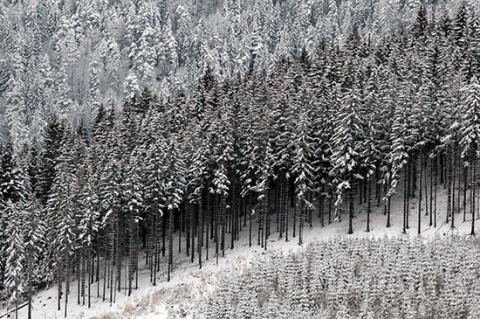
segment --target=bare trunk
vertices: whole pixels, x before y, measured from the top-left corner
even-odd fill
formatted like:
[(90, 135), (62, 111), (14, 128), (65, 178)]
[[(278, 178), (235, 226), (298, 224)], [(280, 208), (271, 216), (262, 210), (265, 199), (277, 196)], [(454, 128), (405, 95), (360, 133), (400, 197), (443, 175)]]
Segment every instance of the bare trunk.
[(418, 160), (418, 187), (419, 191), (418, 200), (418, 227), (417, 225), (419, 235), (421, 232), (421, 220), (422, 216), (421, 212), (422, 208), (422, 183), (423, 177), (422, 173), (423, 169), (422, 170), (423, 157), (423, 153), (420, 152), (420, 154)]
[(429, 220), (429, 226), (432, 227), (433, 223), (433, 186), (434, 168), (434, 159), (431, 159), (430, 162), (430, 198), (429, 196), (430, 201)]
[(353, 234), (353, 226), (354, 208), (354, 196), (353, 191), (354, 193), (353, 187), (348, 190), (349, 196), (349, 225), (348, 234)]
[(371, 210), (372, 192), (372, 180), (371, 176), (367, 176), (367, 182), (366, 180), (367, 186), (367, 224), (366, 231), (369, 232), (370, 232), (370, 218)]
[(171, 273), (173, 269), (173, 234), (174, 218), (174, 214), (173, 210), (169, 210), (168, 213), (168, 256), (167, 277), (167, 281), (169, 282), (171, 278)]
[(475, 235), (475, 211), (476, 191), (476, 158), (474, 153), (472, 151), (471, 160), (471, 188), (472, 192), (471, 211), (472, 216), (471, 229), (471, 235)]
[(408, 169), (405, 170), (404, 179), (404, 205), (403, 216), (403, 233), (406, 234), (407, 224), (408, 204), (408, 181), (407, 183), (408, 177)]

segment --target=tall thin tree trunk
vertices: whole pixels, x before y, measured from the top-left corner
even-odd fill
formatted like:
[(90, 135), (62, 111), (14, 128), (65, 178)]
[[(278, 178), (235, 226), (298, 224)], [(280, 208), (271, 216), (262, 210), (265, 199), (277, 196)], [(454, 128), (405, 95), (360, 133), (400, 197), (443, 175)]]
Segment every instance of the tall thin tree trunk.
[(89, 309), (91, 306), (91, 285), (93, 281), (94, 280), (90, 280), (91, 276), (93, 275), (94, 269), (94, 265), (93, 260), (94, 262), (94, 256), (90, 256), (92, 255), (92, 252), (91, 247), (87, 247), (88, 267), (87, 265), (88, 279), (88, 291), (87, 289), (88, 295), (87, 304)]
[(418, 224), (417, 229), (418, 229), (417, 233), (420, 234), (421, 232), (421, 223), (422, 213), (421, 215), (422, 207), (422, 186), (423, 174), (422, 176), (423, 168), (422, 170), (423, 162), (423, 154), (421, 151), (418, 159), (417, 157), (418, 169), (418, 188), (419, 192), (418, 199)]
[(104, 261), (104, 275), (103, 286), (102, 301), (105, 302), (106, 298), (106, 292), (108, 280), (108, 272), (109, 274), (108, 267), (108, 263), (109, 259), (108, 257), (108, 253), (107, 251)]
[(177, 210), (178, 218), (179, 216), (178, 229), (178, 239), (179, 251), (178, 249), (179, 254), (181, 253), (182, 249), (182, 236), (184, 224), (185, 215), (185, 211), (183, 209), (183, 212), (180, 208)]
[(302, 245), (303, 243), (303, 236), (304, 220), (305, 212), (304, 214), (305, 208), (303, 201), (296, 202), (298, 203), (296, 204), (299, 205), (299, 229), (298, 231), (299, 245)]
[(333, 194), (329, 194), (329, 205), (328, 220), (328, 224), (331, 224), (332, 222), (332, 198)]
[(64, 265), (63, 266), (63, 262), (61, 258), (58, 258), (57, 261), (57, 276), (58, 290), (57, 299), (58, 303), (57, 307), (57, 311), (60, 311), (61, 309), (62, 290), (62, 274), (61, 270)]
[(188, 226), (188, 233), (189, 235), (186, 241), (190, 243), (186, 251), (191, 250), (190, 256), (191, 258), (191, 263), (194, 263), (195, 257), (195, 248), (196, 250), (195, 241), (195, 235), (197, 227), (196, 224), (195, 211), (194, 207), (195, 206), (190, 203), (188, 203), (186, 207), (188, 208), (189, 217)]
[[(386, 194), (385, 199), (386, 199), (384, 205), (384, 214), (388, 215), (387, 216), (387, 223), (386, 227), (389, 228), (391, 227), (391, 222), (390, 203), (390, 198), (391, 196), (387, 194), (386, 190), (384, 193)], [(386, 176), (385, 179), (384, 187), (387, 187), (388, 184), (389, 186), (391, 182), (389, 176)]]
[(455, 229), (455, 212), (456, 208), (455, 189), (457, 183), (456, 182), (456, 173), (455, 175), (456, 167), (456, 148), (455, 148), (451, 155), (452, 157), (451, 161), (452, 165), (452, 168), (450, 173), (452, 174), (451, 179), (452, 177), (452, 193), (451, 212), (451, 229)]
[(449, 150), (446, 156), (448, 158), (447, 165), (447, 172), (448, 170), (447, 177), (447, 183), (446, 181), (447, 187), (447, 204), (446, 221), (447, 225), (450, 221), (450, 217), (452, 210), (452, 183), (451, 178), (452, 180), (451, 168), (450, 161), (451, 157), (450, 152)]
[(476, 157), (474, 152), (472, 152), (471, 155), (471, 166), (472, 164), (471, 171), (471, 183), (472, 197), (471, 212), (472, 216), (471, 229), (471, 236), (475, 235), (475, 211), (476, 191)]
[(359, 197), (359, 205), (361, 205), (363, 204), (364, 188), (364, 182), (362, 181), (360, 181), (356, 184), (359, 184), (355, 187), (358, 189)]
[[(164, 257), (166, 256), (166, 250), (167, 232), (168, 220), (166, 223), (165, 218), (166, 220), (165, 216), (162, 216), (161, 222), (162, 220), (161, 227), (162, 231), (161, 233), (162, 237), (161, 256)], [(159, 259), (160, 261), (160, 256), (158, 256), (157, 267), (156, 271), (157, 273), (160, 269), (160, 264)]]
[(377, 204), (377, 207), (380, 207), (381, 203), (381, 185), (379, 181), (380, 181), (380, 170), (379, 168), (380, 164), (377, 164), (375, 176), (375, 188)]
[(463, 199), (463, 222), (466, 222), (467, 202), (467, 198), (468, 180), (468, 167), (464, 167), (463, 172), (464, 170), (464, 174)]
[(207, 217), (205, 221), (206, 225), (205, 228), (205, 259), (208, 260), (209, 258), (209, 237), (210, 217), (210, 212), (213, 206), (211, 202), (211, 196), (207, 190), (206, 198), (207, 202), (206, 205), (206, 209), (205, 216)]
[(441, 153), (439, 157), (440, 165), (440, 184), (445, 186), (445, 175), (446, 171), (445, 164), (445, 159), (446, 155), (442, 153)]
[(438, 168), (439, 156), (437, 155), (435, 159), (435, 167), (434, 186), (434, 199), (433, 218), (433, 225), (435, 229), (437, 226), (437, 198), (438, 178)]
[(425, 211), (425, 216), (429, 216), (429, 208), (430, 200), (429, 202), (428, 181), (428, 157), (424, 155), (422, 155), (423, 160), (422, 163), (422, 167), (424, 179), (423, 186), (424, 184), (424, 193)]
[[(310, 230), (313, 226), (313, 210), (310, 208), (308, 208), (308, 219)], [(311, 203), (313, 203), (313, 195), (311, 191), (309, 191), (308, 195), (310, 204)]]
[(434, 169), (434, 159), (430, 159), (430, 197), (429, 195), (430, 201), (429, 222), (429, 226), (432, 227), (433, 223), (433, 187)]
[(222, 257), (226, 256), (225, 255), (226, 237), (226, 226), (227, 222), (226, 201), (225, 195), (219, 195), (221, 196), (220, 203), (220, 231), (221, 229), (220, 238), (220, 249), (222, 253)]
[(114, 301), (113, 297), (114, 285), (113, 265), (114, 260), (115, 256), (115, 245), (114, 240), (111, 241), (112, 249), (112, 253), (110, 257), (109, 266), (109, 278), (110, 298), (110, 306), (112, 306)]
[(264, 241), (263, 239), (264, 245), (264, 249), (266, 250), (267, 249), (269, 234), (270, 236), (270, 221), (269, 204), (269, 200), (268, 189), (264, 191), (264, 198), (261, 204), (262, 206), (262, 210), (264, 218), (263, 224), (264, 226)]
[[(194, 247), (192, 250), (192, 245), (194, 246), (191, 241), (191, 237), (193, 227), (192, 225), (193, 223), (193, 209), (190, 204), (188, 200), (186, 200), (184, 204), (185, 216), (186, 216), (185, 221), (185, 238), (186, 246), (185, 248), (187, 257), (190, 257), (191, 250), (195, 251), (194, 250)], [(191, 261), (193, 264), (194, 260), (194, 257), (191, 257)]]
[(406, 216), (405, 214), (406, 219), (406, 223), (405, 228), (409, 230), (409, 222), (410, 202), (410, 198), (412, 195), (412, 174), (413, 158), (407, 165), (407, 184), (406, 211)]
[(32, 287), (32, 282), (31, 278), (32, 272), (32, 254), (30, 250), (31, 249), (27, 249), (27, 271), (26, 275), (27, 293), (27, 304), (28, 302), (27, 309), (27, 319), (32, 319), (32, 294), (33, 296)]
[(354, 209), (354, 188), (352, 187), (348, 190), (349, 204), (349, 225), (348, 234), (353, 234), (353, 227)]
[(295, 238), (296, 236), (296, 231), (297, 215), (297, 208), (295, 205), (293, 212), (293, 226), (292, 237)]
[(86, 294), (85, 290), (86, 286), (86, 281), (87, 263), (88, 261), (86, 255), (85, 249), (82, 249), (82, 252), (79, 253), (81, 260), (80, 265), (81, 263), (82, 268), (81, 275), (81, 289), (82, 301), (82, 305), (84, 306), (86, 302)]
[(411, 182), (410, 189), (411, 193), (410, 196), (411, 198), (415, 198), (417, 189), (417, 170), (418, 160), (418, 156), (419, 155), (415, 154), (412, 156), (411, 167), (410, 165), (411, 173)]
[(288, 181), (285, 177), (284, 183), (285, 181), (285, 190), (283, 202), (284, 218), (284, 219), (285, 241), (289, 242), (288, 234), (289, 236), (289, 217), (288, 204), (288, 200), (289, 188), (288, 190), (289, 185)]
[(251, 202), (251, 198), (249, 194), (249, 203), (250, 205), (248, 206), (247, 213), (249, 217), (249, 247), (253, 246), (252, 245), (252, 225), (253, 227), (252, 215), (253, 211), (252, 213)]
[(280, 186), (279, 197), (279, 202), (277, 216), (279, 216), (278, 221), (278, 225), (279, 239), (283, 238), (283, 236), (285, 225), (285, 212), (284, 201), (286, 188), (285, 185), (285, 178), (282, 173), (279, 182)]
[(231, 210), (232, 214), (231, 223), (231, 236), (230, 249), (234, 250), (234, 245), (237, 234), (238, 229), (239, 203), (238, 204), (237, 187), (236, 178), (233, 178), (232, 187), (232, 197), (231, 201), (232, 205)]
[(68, 305), (68, 296), (70, 291), (69, 287), (70, 283), (70, 264), (68, 256), (66, 256), (66, 267), (65, 286), (65, 290), (64, 301), (65, 299), (64, 308), (64, 314), (65, 318), (67, 317)]
[[(406, 234), (407, 224), (408, 204), (408, 194), (409, 196), (408, 187), (408, 169), (405, 170), (404, 179), (404, 200), (403, 223), (403, 233)], [(407, 166), (408, 168), (408, 163)]]
[(116, 273), (116, 281), (118, 285), (118, 292), (122, 291), (121, 290), (122, 259), (123, 248), (121, 244), (120, 234), (119, 219), (117, 216), (116, 226), (115, 237), (116, 247), (117, 245), (116, 252), (116, 268), (117, 266)]
[(77, 254), (76, 258), (78, 258), (78, 259), (75, 263), (74, 269), (77, 269), (75, 270), (77, 285), (77, 304), (81, 306), (81, 301), (83, 289), (82, 281), (81, 278), (83, 278), (82, 269), (83, 262), (81, 254)]
[(200, 229), (198, 232), (198, 241), (197, 239), (198, 251), (197, 249), (198, 257), (199, 267), (201, 270), (202, 266), (202, 249), (203, 245), (204, 227), (204, 217), (203, 206), (202, 202), (203, 198), (201, 197), (199, 198), (198, 207), (199, 225)]
[(366, 231), (369, 232), (370, 232), (370, 218), (371, 210), (372, 192), (372, 179), (370, 175), (367, 175), (367, 182), (366, 180), (367, 186), (367, 224)]
[(174, 211), (169, 209), (168, 214), (168, 256), (167, 277), (167, 281), (169, 282), (171, 278), (171, 273), (173, 269), (173, 238), (174, 218)]
[(319, 209), (319, 216), (318, 216), (320, 219), (321, 227), (323, 227), (325, 226), (324, 219), (324, 199), (323, 195), (325, 190), (324, 187), (324, 185), (322, 183), (321, 190), (321, 191), (319, 195), (319, 205), (318, 203)]

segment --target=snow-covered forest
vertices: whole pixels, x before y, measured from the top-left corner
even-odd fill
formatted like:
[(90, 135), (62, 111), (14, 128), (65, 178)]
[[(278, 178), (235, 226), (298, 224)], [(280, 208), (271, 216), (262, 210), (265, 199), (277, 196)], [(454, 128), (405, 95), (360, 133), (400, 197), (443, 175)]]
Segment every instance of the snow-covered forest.
[[(138, 287), (139, 264), (149, 266), (151, 285), (156, 285), (160, 266), (166, 265), (169, 280), (175, 255), (185, 254), (200, 267), (205, 260), (224, 256), (226, 248), (234, 248), (242, 230), (247, 230), (249, 244), (267, 249), (270, 234), (302, 244), (304, 231), (317, 219), (321, 226), (349, 219), (348, 234), (369, 230), (372, 207), (382, 207), (386, 227), (391, 227), (392, 215), (402, 216), (402, 232), (414, 225), (418, 231), (447, 222), (450, 227), (468, 220), (474, 236), (476, 227), (480, 115), (480, 19), (475, 2), (368, 1), (246, 1), (178, 3), (165, 2), (56, 2), (36, 1), (0, 4), (0, 92), (4, 139), (0, 154), (0, 301), (13, 305), (29, 301), (34, 292), (53, 284), (58, 286), (58, 309), (68, 309), (69, 302), (89, 305), (93, 295), (113, 304), (117, 291), (129, 294)], [(437, 189), (441, 186), (447, 189), (446, 221), (437, 219)], [(400, 187), (403, 191), (403, 211), (391, 210), (391, 201)], [(353, 221), (360, 209), (368, 216), (361, 228), (353, 228)], [(69, 300), (70, 291), (77, 290), (78, 300)], [(413, 197), (418, 203), (416, 212), (410, 209)], [(420, 222), (427, 213), (427, 224)]]
[[(76, 126), (81, 122), (89, 129), (101, 103), (120, 109), (124, 102), (147, 87), (161, 96), (168, 96), (183, 91), (189, 94), (195, 90), (198, 77), (210, 66), (217, 79), (226, 79), (250, 71), (270, 70), (281, 57), (292, 58), (299, 56), (303, 47), (314, 56), (322, 46), (343, 45), (354, 27), (372, 44), (377, 44), (401, 28), (408, 28), (413, 24), (420, 5), (424, 3), (430, 19), (440, 19), (446, 14), (454, 17), (462, 1), (432, 0), (381, 0), (359, 1), (324, 0), (281, 0), (263, 1), (217, 0), (213, 1), (199, 0), (152, 0), (68, 1), (33, 0), (17, 1), (0, 1), (0, 115), (0, 138), (5, 141), (11, 138), (16, 153), (24, 143), (42, 143), (47, 130), (48, 118), (55, 114), (62, 121), (67, 121)], [(479, 8), (478, 1), (468, 0), (469, 9)]]
[(299, 253), (272, 253), (258, 260), (254, 266), (240, 271), (230, 271), (220, 278), (215, 290), (198, 303), (194, 318), (206, 318), (210, 319), (233, 318), (297, 319), (308, 318), (440, 318), (479, 318), (480, 309), (476, 301), (479, 297), (480, 259), (478, 243), (454, 237), (439, 239), (426, 243), (421, 240), (412, 241), (403, 237), (378, 239), (340, 238), (311, 244)]

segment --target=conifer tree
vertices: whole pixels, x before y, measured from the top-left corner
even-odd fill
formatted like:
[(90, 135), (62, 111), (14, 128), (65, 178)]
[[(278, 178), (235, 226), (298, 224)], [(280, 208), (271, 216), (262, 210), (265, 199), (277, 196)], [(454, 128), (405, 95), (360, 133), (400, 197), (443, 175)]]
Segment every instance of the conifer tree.
[[(344, 93), (340, 101), (340, 109), (336, 115), (334, 132), (332, 138), (332, 168), (330, 172), (336, 185), (336, 200), (335, 204), (337, 212), (336, 218), (340, 218), (340, 210), (342, 208), (345, 192), (348, 196), (349, 224), (348, 234), (353, 233), (353, 199), (356, 180), (362, 179), (359, 171), (360, 161), (360, 156), (362, 152), (360, 140), (361, 141), (364, 134), (362, 130), (364, 126), (362, 120), (359, 116), (360, 104), (360, 96), (355, 83), (353, 88)], [(337, 91), (337, 94), (341, 93)]]
[[(467, 164), (469, 166), (471, 179), (470, 180), (470, 185), (472, 193), (472, 198), (475, 198), (475, 189), (477, 184), (476, 177), (477, 158), (479, 155), (479, 147), (476, 143), (480, 137), (480, 114), (480, 85), (476, 77), (473, 77), (470, 83), (462, 89), (461, 114), (462, 114), (461, 123), (456, 123), (459, 131), (459, 141), (462, 148), (461, 156)], [(471, 230), (471, 234), (475, 235), (475, 200), (473, 200), (470, 208), (472, 216)]]

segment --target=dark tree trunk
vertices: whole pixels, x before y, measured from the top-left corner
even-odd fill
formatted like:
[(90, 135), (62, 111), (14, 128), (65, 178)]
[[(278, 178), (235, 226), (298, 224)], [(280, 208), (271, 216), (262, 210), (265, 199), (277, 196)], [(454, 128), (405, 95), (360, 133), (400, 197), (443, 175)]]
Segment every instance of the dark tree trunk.
[(321, 190), (321, 191), (319, 195), (319, 205), (318, 203), (319, 209), (319, 217), (321, 225), (321, 227), (323, 227), (325, 226), (324, 219), (324, 196), (325, 188), (323, 184), (322, 183)]
[(445, 163), (445, 154), (441, 153), (439, 157), (440, 165), (440, 183), (441, 185), (445, 185), (445, 170), (446, 172)]
[(429, 197), (430, 201), (429, 220), (429, 226), (432, 227), (433, 223), (433, 183), (435, 164), (434, 166), (434, 161), (436, 161), (436, 159), (430, 159), (430, 195)]
[(266, 189), (264, 194), (264, 198), (261, 204), (262, 206), (262, 213), (264, 217), (263, 226), (264, 224), (264, 249), (266, 250), (267, 248), (268, 240), (270, 233), (270, 219), (269, 206), (269, 202), (268, 189)]
[(447, 206), (446, 223), (447, 225), (450, 221), (450, 216), (452, 213), (452, 199), (453, 175), (452, 160), (451, 162), (452, 153), (450, 149), (447, 154), (448, 161), (447, 162), (447, 172), (448, 170), (447, 179)]
[(252, 217), (251, 200), (251, 197), (249, 197), (249, 201), (250, 205), (248, 206), (247, 213), (249, 217), (249, 247), (253, 246), (252, 245), (252, 228), (253, 224)]
[(280, 178), (280, 183), (279, 181), (280, 186), (279, 197), (279, 209), (278, 213), (279, 219), (279, 238), (283, 238), (283, 235), (286, 229), (287, 210), (288, 208), (288, 195), (287, 182), (285, 176), (282, 174)]
[(475, 235), (475, 212), (476, 206), (475, 208), (476, 194), (476, 157), (474, 153), (475, 152), (472, 152), (471, 157), (471, 188), (472, 192), (471, 211), (472, 216), (471, 229), (471, 236)]
[(332, 198), (333, 194), (330, 194), (329, 197), (329, 206), (328, 219), (328, 223), (331, 224), (332, 222)]
[(292, 237), (295, 238), (296, 236), (296, 231), (297, 215), (297, 208), (298, 207), (294, 206), (293, 215), (293, 226)]
[(171, 278), (171, 273), (173, 269), (173, 241), (174, 221), (174, 211), (169, 209), (168, 214), (168, 256), (167, 277), (167, 281), (169, 282)]
[(455, 212), (456, 208), (455, 189), (457, 183), (456, 182), (456, 154), (456, 148), (455, 148), (451, 155), (452, 157), (451, 159), (452, 167), (450, 172), (452, 181), (452, 192), (451, 213), (451, 229), (455, 229)]
[(433, 193), (434, 198), (433, 217), (433, 227), (436, 228), (437, 226), (437, 198), (438, 178), (438, 160), (439, 162), (438, 155), (435, 159), (435, 167), (434, 186), (434, 195)]
[[(202, 266), (202, 253), (204, 229), (204, 213), (202, 207), (203, 207), (202, 202), (203, 199), (201, 195), (198, 202), (198, 207), (199, 225), (200, 229), (198, 232), (198, 238), (197, 243), (198, 249), (197, 247), (198, 259), (199, 267), (201, 270)], [(193, 234), (192, 237), (194, 237)]]
[(234, 250), (235, 239), (237, 239), (238, 232), (239, 218), (239, 206), (240, 208), (237, 192), (237, 185), (236, 178), (234, 178), (232, 184), (232, 200), (231, 198), (232, 205), (231, 209), (232, 215), (232, 225), (231, 236), (230, 249)]
[(353, 187), (348, 190), (349, 196), (349, 225), (348, 234), (353, 234), (353, 227), (354, 209), (354, 189)]
[(370, 232), (370, 218), (371, 210), (372, 192), (372, 180), (371, 176), (367, 176), (367, 182), (366, 180), (367, 186), (367, 224), (366, 231), (369, 232)]
[(211, 215), (210, 214), (211, 208), (212, 210), (211, 197), (207, 190), (206, 195), (206, 202), (207, 200), (206, 206), (206, 210), (205, 214), (206, 218), (205, 223), (205, 249), (206, 253), (205, 260), (209, 260), (209, 230), (210, 222), (209, 220)]
[[(225, 255), (225, 251), (226, 229), (226, 200), (225, 195), (219, 195), (221, 196), (220, 201), (220, 230), (221, 230), (220, 237), (220, 249), (222, 253), (222, 257), (226, 256)], [(217, 255), (217, 259), (218, 261), (218, 257)]]
[(464, 173), (463, 198), (463, 222), (466, 222), (467, 202), (467, 198), (468, 180), (468, 167), (464, 167), (463, 171)]
[(256, 210), (257, 222), (258, 226), (257, 233), (257, 244), (261, 247), (263, 248), (263, 244), (264, 236), (263, 231), (264, 233), (264, 224), (263, 226), (264, 220), (264, 214), (263, 209), (262, 202), (257, 200)]
[(298, 233), (299, 245), (302, 245), (303, 243), (303, 235), (304, 223), (305, 211), (305, 207), (303, 201), (301, 201), (298, 203), (299, 207), (299, 229)]
[(409, 220), (410, 202), (410, 198), (412, 195), (412, 171), (413, 161), (410, 161), (407, 165), (407, 188), (406, 193), (407, 191), (406, 204), (406, 213), (405, 217), (406, 219), (406, 223), (405, 228), (407, 229), (411, 228), (409, 226)]
[[(406, 229), (408, 228), (407, 224), (408, 208), (408, 197), (409, 193), (408, 188), (408, 168), (407, 168), (406, 168), (404, 176), (404, 200), (403, 223), (403, 233), (406, 234)], [(408, 163), (407, 166), (408, 167)]]
[(421, 223), (422, 213), (421, 215), (422, 207), (422, 188), (423, 174), (422, 176), (423, 168), (423, 154), (421, 151), (418, 159), (417, 157), (418, 169), (418, 189), (419, 193), (418, 196), (418, 220), (417, 233), (420, 234), (421, 232)]

